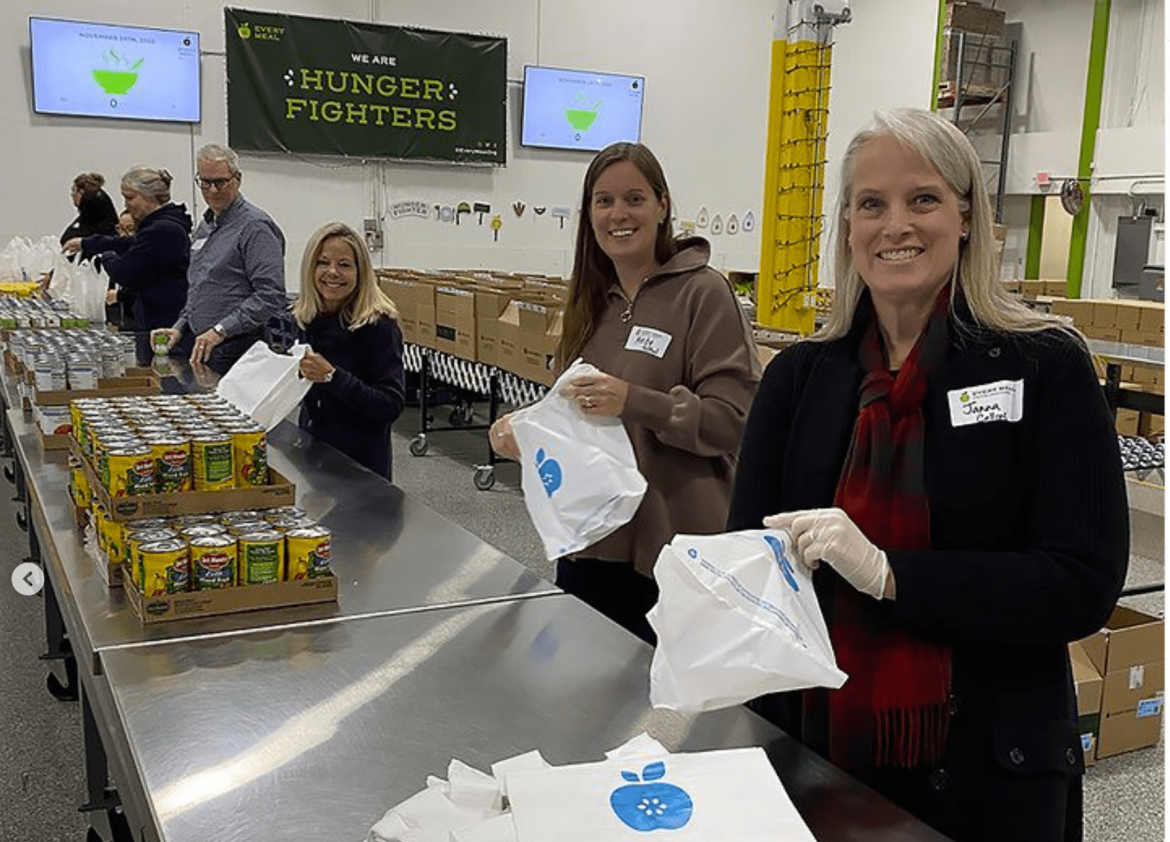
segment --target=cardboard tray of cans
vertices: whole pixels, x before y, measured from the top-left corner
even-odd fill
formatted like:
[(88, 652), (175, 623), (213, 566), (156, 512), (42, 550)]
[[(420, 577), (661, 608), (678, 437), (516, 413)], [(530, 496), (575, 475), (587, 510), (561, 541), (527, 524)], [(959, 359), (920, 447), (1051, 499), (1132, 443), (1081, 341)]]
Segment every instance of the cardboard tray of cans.
[(91, 492), (114, 520), (123, 521), (142, 518), (219, 512), (233, 510), (260, 509), (295, 505), (296, 486), (274, 468), (269, 466), (269, 484), (264, 486), (201, 491), (142, 494), (132, 496), (112, 497), (103, 485), (92, 463), (82, 455), (79, 443), (71, 435), (67, 437), (70, 454), (81, 462)]
[(263, 584), (230, 587), (221, 589), (170, 593), (146, 597), (139, 589), (130, 571), (122, 564), (121, 571), (123, 587), (133, 611), (144, 624), (148, 624), (279, 607), (332, 602), (337, 601), (337, 583), (333, 575)]
[(26, 369), (24, 373), (26, 383), (31, 387), (31, 395), (25, 398), (26, 403), (25, 408), (29, 409), (28, 401), (44, 406), (68, 405), (74, 399), (89, 398), (156, 395), (161, 393), (161, 381), (157, 374), (149, 367), (133, 367), (127, 368), (125, 377), (99, 378), (97, 388), (91, 389), (40, 390), (35, 389), (35, 373)]

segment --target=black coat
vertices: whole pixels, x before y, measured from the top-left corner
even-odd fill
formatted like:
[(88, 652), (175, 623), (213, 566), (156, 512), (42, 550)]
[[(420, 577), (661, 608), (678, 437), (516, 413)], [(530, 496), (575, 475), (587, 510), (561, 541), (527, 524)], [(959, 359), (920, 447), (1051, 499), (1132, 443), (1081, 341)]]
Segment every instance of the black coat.
[(299, 338), (333, 365), (335, 373), (331, 382), (314, 384), (302, 402), (298, 425), (376, 473), (392, 479), (392, 463), (390, 447), (391, 426), (405, 406), (405, 376), (403, 362), (403, 336), (398, 322), (385, 316), (354, 331), (346, 329), (337, 315), (321, 315), (301, 331)]
[[(1101, 629), (1118, 597), (1128, 564), (1128, 509), (1117, 440), (1100, 385), (1084, 346), (1063, 332), (1004, 335), (973, 329), (958, 338), (953, 323), (950, 355), (932, 376), (924, 404), (926, 481), (930, 509), (931, 551), (888, 551), (896, 583), (896, 601), (885, 604), (889, 621), (953, 647), (952, 718), (942, 769), (924, 771), (909, 801), (930, 806), (922, 817), (956, 840), (1079, 840), (1081, 836), (1081, 774), (1084, 768), (1066, 643)], [(759, 528), (765, 514), (830, 506), (858, 412), (858, 389), (863, 373), (856, 360), (857, 328), (848, 337), (832, 342), (801, 342), (780, 354), (769, 364), (747, 421), (729, 519), (730, 529)], [(1023, 418), (954, 427), (947, 393), (1003, 380), (1023, 382)], [(793, 735), (800, 737), (800, 694), (785, 694), (761, 700), (759, 709)], [(822, 564), (814, 576), (820, 591), (834, 571)]]
[(82, 242), (82, 257), (100, 256), (101, 265), (115, 284), (135, 294), (136, 298), (133, 309), (137, 327), (141, 330), (170, 327), (175, 323), (186, 301), (188, 285), (187, 271), (190, 260), (190, 236), (192, 220), (183, 205), (167, 204), (145, 217), (139, 224), (137, 232), (130, 237), (94, 236), (84, 238)]
[(110, 197), (103, 189), (99, 189), (83, 195), (77, 207), (78, 215), (62, 234), (60, 240), (62, 245), (69, 239), (94, 235), (115, 236), (118, 219), (118, 213)]

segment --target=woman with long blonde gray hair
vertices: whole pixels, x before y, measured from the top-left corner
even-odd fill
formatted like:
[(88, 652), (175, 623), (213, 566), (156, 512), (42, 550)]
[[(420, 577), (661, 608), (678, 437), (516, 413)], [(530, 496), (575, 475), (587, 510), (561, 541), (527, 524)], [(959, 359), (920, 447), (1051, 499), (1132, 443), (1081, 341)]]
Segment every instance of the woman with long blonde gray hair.
[(405, 405), (403, 339), (394, 304), (380, 289), (363, 239), (349, 226), (334, 221), (317, 230), (309, 239), (302, 262), (300, 295), (293, 309), (301, 340), (311, 347), (300, 363), (300, 374), (314, 384), (302, 402), (299, 426), (387, 479), (393, 478), (389, 431)]

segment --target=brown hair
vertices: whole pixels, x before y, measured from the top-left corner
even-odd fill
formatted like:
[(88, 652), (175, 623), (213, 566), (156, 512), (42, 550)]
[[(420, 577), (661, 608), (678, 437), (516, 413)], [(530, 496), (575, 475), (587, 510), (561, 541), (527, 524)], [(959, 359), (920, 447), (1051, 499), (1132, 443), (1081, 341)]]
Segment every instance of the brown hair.
[(105, 181), (104, 177), (100, 173), (92, 172), (84, 172), (77, 175), (72, 182), (73, 189), (77, 190), (84, 194), (96, 193), (104, 185)]
[(302, 260), (300, 293), (293, 309), (294, 318), (301, 327), (305, 327), (325, 310), (315, 283), (315, 267), (326, 241), (335, 237), (344, 240), (353, 249), (357, 266), (357, 283), (355, 291), (342, 310), (342, 321), (350, 331), (375, 321), (382, 315), (397, 319), (398, 313), (392, 301), (380, 288), (364, 241), (353, 229), (341, 222), (331, 222), (321, 227), (309, 238)]
[(573, 265), (563, 323), (563, 330), (556, 354), (556, 364), (558, 371), (567, 367), (577, 356), (593, 334), (605, 304), (606, 291), (617, 279), (616, 270), (611, 260), (600, 247), (593, 230), (591, 214), (593, 190), (602, 173), (609, 167), (621, 161), (628, 161), (634, 164), (647, 180), (657, 199), (665, 205), (666, 211), (663, 221), (659, 224), (655, 242), (655, 258), (659, 264), (666, 263), (677, 251), (671, 220), (669, 191), (661, 165), (649, 149), (640, 143), (619, 142), (606, 147), (595, 156), (585, 174), (578, 224)]

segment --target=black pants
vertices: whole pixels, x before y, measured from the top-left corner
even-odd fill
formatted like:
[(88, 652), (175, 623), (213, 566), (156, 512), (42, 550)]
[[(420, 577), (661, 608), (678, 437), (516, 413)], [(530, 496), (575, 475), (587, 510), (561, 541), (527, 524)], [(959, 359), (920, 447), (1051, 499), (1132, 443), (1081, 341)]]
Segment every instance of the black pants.
[(637, 572), (631, 562), (604, 561), (593, 559), (561, 559), (557, 561), (556, 584), (567, 593), (578, 598), (607, 617), (652, 645), (656, 645), (656, 635), (645, 616), (658, 599), (658, 587), (654, 580)]

